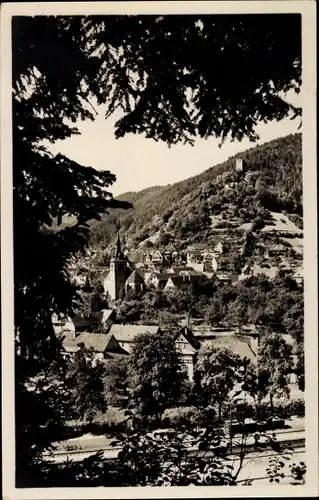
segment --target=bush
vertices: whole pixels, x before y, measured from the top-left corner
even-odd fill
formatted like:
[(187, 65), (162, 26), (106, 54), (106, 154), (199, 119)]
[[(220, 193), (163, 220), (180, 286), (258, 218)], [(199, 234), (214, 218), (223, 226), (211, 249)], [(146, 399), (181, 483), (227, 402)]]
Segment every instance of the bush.
[(215, 419), (217, 413), (215, 409), (210, 406), (203, 408), (199, 408), (192, 406), (183, 406), (179, 407), (176, 407), (165, 410), (162, 416), (162, 426), (172, 428), (183, 426), (187, 426), (192, 427), (197, 425), (206, 427), (212, 423)]
[(265, 225), (264, 221), (262, 217), (259, 216), (254, 219), (253, 218), (251, 229), (253, 231), (261, 230)]
[(68, 429), (65, 436), (73, 437), (88, 433), (97, 434), (101, 434), (105, 433), (109, 434), (126, 431), (128, 429), (126, 419), (124, 415), (124, 411), (117, 408), (109, 407), (105, 413), (99, 412), (94, 419), (92, 423), (90, 423), (84, 419), (85, 420), (76, 420), (68, 422), (67, 425)]
[(191, 407), (178, 407), (170, 408), (165, 410), (162, 416), (162, 422), (165, 427), (177, 427), (183, 425), (194, 425), (198, 424), (201, 419), (201, 412), (195, 407), (189, 406)]
[(286, 411), (289, 416), (297, 415), (298, 416), (304, 416), (305, 414), (305, 400), (300, 398), (298, 399), (288, 401), (286, 405), (285, 406)]

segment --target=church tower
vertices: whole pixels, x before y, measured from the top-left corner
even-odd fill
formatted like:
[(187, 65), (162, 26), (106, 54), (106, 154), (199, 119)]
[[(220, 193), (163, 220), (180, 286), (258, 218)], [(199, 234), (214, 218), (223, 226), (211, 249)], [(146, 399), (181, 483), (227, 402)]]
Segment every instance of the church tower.
[(128, 262), (123, 253), (121, 247), (121, 243), (120, 238), (118, 233), (117, 237), (115, 253), (110, 262), (110, 270), (107, 276), (104, 281), (104, 291), (108, 293), (112, 300), (118, 300), (121, 290), (124, 290), (125, 286), (125, 282), (128, 277), (132, 272), (128, 266)]

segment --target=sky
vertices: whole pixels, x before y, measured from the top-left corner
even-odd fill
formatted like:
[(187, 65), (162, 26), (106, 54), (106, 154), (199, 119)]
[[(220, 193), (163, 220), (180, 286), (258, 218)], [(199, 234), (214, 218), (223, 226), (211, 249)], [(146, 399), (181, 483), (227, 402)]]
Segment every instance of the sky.
[(98, 115), (94, 122), (90, 121), (80, 122), (76, 124), (81, 134), (50, 145), (51, 152), (55, 154), (60, 153), (81, 164), (93, 167), (98, 170), (108, 170), (117, 176), (117, 181), (108, 189), (115, 196), (128, 191), (138, 191), (151, 186), (171, 184), (198, 174), (240, 152), (279, 137), (298, 132), (299, 120), (285, 119), (279, 122), (257, 125), (257, 131), (260, 136), (260, 140), (254, 144), (247, 139), (234, 142), (227, 141), (221, 148), (217, 147), (221, 140), (215, 138), (203, 139), (197, 139), (194, 146), (180, 144), (169, 147), (164, 143), (144, 138), (143, 135), (129, 134), (123, 138), (115, 139), (114, 132), (114, 126), (119, 117), (114, 114), (109, 119), (105, 120), (104, 115), (104, 108), (98, 108)]

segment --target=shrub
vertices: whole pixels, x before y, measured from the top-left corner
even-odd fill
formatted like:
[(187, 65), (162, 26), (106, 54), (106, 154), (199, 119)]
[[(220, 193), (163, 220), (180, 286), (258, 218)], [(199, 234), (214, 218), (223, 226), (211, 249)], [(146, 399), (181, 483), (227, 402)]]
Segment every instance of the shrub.
[(192, 406), (188, 407), (178, 407), (170, 408), (165, 410), (162, 416), (162, 422), (164, 426), (171, 427), (177, 427), (183, 425), (194, 425), (198, 424), (201, 420), (201, 412), (197, 408)]
[(304, 416), (305, 414), (305, 403), (304, 399), (299, 398), (297, 399), (288, 401), (285, 407), (287, 412), (289, 416), (297, 415), (298, 416)]
[(122, 432), (127, 430), (127, 425), (126, 418), (124, 415), (124, 411), (117, 408), (109, 407), (105, 413), (99, 412), (95, 417), (91, 423), (85, 419), (81, 420), (75, 420), (67, 422), (68, 432), (65, 434), (69, 437), (74, 437), (82, 434), (89, 433), (95, 434), (112, 433)]
[(251, 230), (254, 231), (256, 231), (262, 229), (265, 225), (264, 221), (262, 217), (259, 216), (254, 219), (253, 218)]

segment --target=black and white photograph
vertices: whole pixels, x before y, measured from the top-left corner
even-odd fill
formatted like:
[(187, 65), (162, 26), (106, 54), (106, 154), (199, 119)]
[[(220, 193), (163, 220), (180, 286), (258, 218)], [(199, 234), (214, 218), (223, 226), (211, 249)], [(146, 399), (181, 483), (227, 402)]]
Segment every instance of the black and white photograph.
[(79, 498), (83, 488), (93, 498), (111, 498), (111, 490), (120, 498), (147, 495), (174, 497), (174, 487), (185, 487), (183, 496), (259, 496), (281, 496), (288, 490), (289, 496), (318, 495), (317, 358), (316, 168), (314, 115), (315, 111), (315, 47), (305, 41), (308, 29), (314, 43), (315, 3), (305, 2), (125, 2), (75, 3), (44, 3), (4, 5), (7, 34), (2, 49), (2, 142), (1, 182), (3, 407), (5, 412), (3, 462), (9, 470), (4, 498)]

